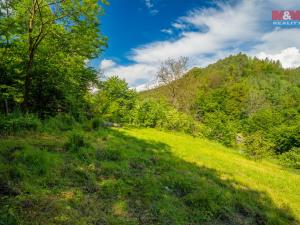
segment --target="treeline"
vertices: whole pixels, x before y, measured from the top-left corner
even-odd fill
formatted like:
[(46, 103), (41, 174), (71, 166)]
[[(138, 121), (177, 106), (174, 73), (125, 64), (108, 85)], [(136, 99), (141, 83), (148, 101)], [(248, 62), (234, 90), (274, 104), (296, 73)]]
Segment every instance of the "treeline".
[(100, 88), (96, 94), (90, 94), (90, 103), (93, 117), (97, 118), (101, 120), (134, 126), (149, 127), (156, 127), (170, 130), (183, 131), (192, 134), (197, 135), (197, 129), (198, 125), (196, 121), (194, 121), (192, 117), (180, 112), (165, 101), (159, 101), (153, 98), (141, 99), (136, 91), (129, 88), (127, 82), (115, 76), (108, 79), (100, 84)]
[[(283, 69), (279, 62), (267, 60), (260, 60), (249, 57), (243, 54), (240, 54), (223, 59), (203, 69), (197, 68), (192, 69), (182, 78), (177, 80), (176, 99), (177, 105), (177, 109), (188, 114), (203, 124), (202, 130), (202, 134), (211, 139), (216, 140), (228, 146), (240, 148), (250, 156), (256, 158), (261, 158), (272, 155), (279, 155), (286, 164), (299, 168), (300, 166), (300, 156), (299, 152), (300, 140), (300, 68), (294, 69)], [(141, 94), (144, 98), (152, 97), (160, 99), (164, 99), (170, 103), (174, 102), (174, 94), (170, 92), (168, 86), (164, 86), (148, 91)]]
[[(97, 92), (87, 91), (84, 97), (86, 107), (77, 106), (78, 112), (73, 113), (68, 111), (62, 111), (52, 116), (48, 116), (44, 118), (38, 117), (41, 111), (45, 113), (44, 109), (39, 109), (29, 114), (23, 114), (17, 111), (9, 114), (0, 116), (0, 124), (1, 128), (0, 135), (12, 134), (24, 130), (42, 130), (46, 127), (52, 126), (50, 130), (68, 130), (76, 121), (86, 125), (87, 130), (92, 129), (96, 129), (102, 126), (119, 126), (152, 127), (185, 132), (196, 136), (200, 134), (200, 124), (190, 116), (177, 110), (165, 101), (158, 101), (152, 98), (145, 99), (141, 99), (135, 90), (130, 89), (126, 81), (121, 79), (116, 76), (112, 76), (104, 81), (98, 81)], [(77, 116), (80, 111), (80, 117)]]

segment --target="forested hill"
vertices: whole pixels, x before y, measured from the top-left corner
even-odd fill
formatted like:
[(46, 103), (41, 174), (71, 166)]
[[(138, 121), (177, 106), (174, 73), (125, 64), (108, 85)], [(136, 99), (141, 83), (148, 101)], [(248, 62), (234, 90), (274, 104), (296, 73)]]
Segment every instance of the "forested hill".
[[(244, 141), (252, 155), (259, 156), (267, 152), (273, 154), (286, 152), (296, 147), (300, 147), (300, 119), (299, 115), (300, 107), (300, 68), (294, 69), (284, 69), (279, 62), (267, 60), (261, 60), (249, 57), (243, 54), (238, 54), (221, 60), (204, 68), (194, 68), (185, 74), (182, 78), (177, 80), (173, 86), (176, 88), (175, 103), (176, 108), (191, 115), (206, 126), (203, 131), (207, 137), (221, 142), (226, 145), (231, 146), (238, 144), (237, 139)], [(143, 98), (153, 97), (154, 98), (163, 98), (171, 103), (171, 96), (167, 85), (154, 89), (143, 92), (139, 95)]]
[[(188, 71), (184, 77), (177, 81), (178, 87), (177, 91), (178, 107), (183, 111), (192, 112), (196, 97), (199, 97), (200, 91), (210, 94), (216, 91), (224, 91), (228, 97), (234, 97), (241, 94), (240, 99), (235, 99), (245, 106), (249, 102), (253, 108), (256, 103), (261, 102), (255, 107), (263, 106), (262, 103), (266, 105), (280, 105), (284, 104), (284, 99), (279, 99), (279, 96), (289, 98), (286, 94), (290, 94), (292, 98), (297, 97), (291, 92), (299, 89), (300, 83), (299, 77), (300, 75), (300, 68), (292, 69), (283, 69), (280, 63), (268, 60), (260, 60), (256, 58), (249, 57), (244, 54), (238, 54), (220, 60), (204, 68), (195, 67)], [(163, 86), (145, 91), (140, 94), (143, 98), (149, 97), (160, 98), (164, 98), (168, 100), (168, 88)], [(270, 93), (274, 91), (277, 96), (271, 96)], [(249, 110), (259, 110), (247, 108)]]

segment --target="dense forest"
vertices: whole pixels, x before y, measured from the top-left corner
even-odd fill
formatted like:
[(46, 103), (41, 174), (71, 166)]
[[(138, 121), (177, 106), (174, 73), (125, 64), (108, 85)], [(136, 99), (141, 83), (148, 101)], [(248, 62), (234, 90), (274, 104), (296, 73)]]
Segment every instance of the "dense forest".
[(300, 150), (300, 68), (284, 69), (279, 62), (254, 58), (241, 53), (221, 60), (204, 68), (185, 69), (189, 58), (170, 59), (163, 62), (157, 73), (158, 87), (139, 93), (116, 75), (103, 78), (101, 71), (89, 66), (89, 61), (100, 56), (107, 46), (108, 38), (101, 33), (101, 21), (107, 1), (89, 0), (80, 1), (68, 0), (0, 0), (0, 225), (35, 224), (76, 224), (80, 225), (99, 224), (249, 224), (296, 224), (300, 219), (299, 186)]

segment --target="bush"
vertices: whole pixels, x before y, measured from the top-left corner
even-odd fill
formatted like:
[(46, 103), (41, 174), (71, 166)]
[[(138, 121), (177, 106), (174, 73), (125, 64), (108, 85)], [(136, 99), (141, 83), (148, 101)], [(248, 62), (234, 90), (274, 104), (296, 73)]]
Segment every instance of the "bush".
[[(39, 183), (52, 182), (56, 179), (61, 161), (61, 159), (57, 154), (46, 151), (48, 150), (38, 148), (30, 145), (18, 144), (11, 143), (10, 145), (6, 146), (0, 154), (0, 164), (4, 162), (11, 162), (8, 166), (1, 168), (0, 177), (1, 182), (7, 183), (8, 191), (11, 192), (15, 192), (17, 189), (14, 182), (24, 182), (28, 181), (30, 183), (34, 182)], [(39, 177), (39, 179), (32, 180), (32, 177)], [(10, 179), (13, 183), (9, 182)]]
[(275, 144), (275, 149), (277, 153), (282, 153), (287, 152), (293, 148), (300, 148), (300, 124), (296, 125), (284, 125), (277, 127), (273, 129), (271, 135), (272, 139)]
[(245, 144), (245, 151), (246, 153), (249, 157), (257, 160), (262, 158), (273, 154), (274, 153), (273, 151), (274, 145), (271, 141), (266, 138), (262, 132), (259, 131), (249, 135), (250, 136), (246, 137)]
[(155, 128), (153, 127), (163, 128), (168, 130), (172, 130), (181, 131), (188, 133), (193, 134), (197, 133), (197, 124), (192, 117), (180, 112), (173, 108), (169, 106), (164, 102), (155, 100), (150, 98), (151, 99), (146, 99), (138, 103), (132, 111), (130, 118), (130, 123), (136, 126), (146, 127), (150, 127)]
[(50, 118), (45, 121), (44, 122), (44, 127), (43, 125), (44, 130), (49, 131), (66, 131), (71, 130), (75, 127), (76, 123), (76, 121), (71, 115), (67, 114), (60, 114), (58, 115)]
[(78, 152), (81, 148), (85, 147), (89, 147), (90, 146), (88, 142), (85, 139), (85, 137), (83, 133), (79, 132), (73, 132), (69, 137), (69, 139), (67, 143), (66, 144), (66, 149), (69, 151), (73, 151)]
[(233, 146), (235, 143), (235, 139), (237, 131), (238, 125), (235, 121), (231, 121), (229, 117), (227, 115), (220, 111), (215, 111), (217, 112), (207, 113), (204, 120), (204, 123), (207, 128), (208, 129), (204, 131), (204, 135), (208, 138), (222, 143), (223, 144), (227, 146)]
[(0, 115), (0, 127), (1, 127), (0, 131), (0, 135), (5, 135), (14, 133), (26, 130), (34, 131), (38, 129), (41, 125), (41, 122), (35, 115), (31, 114), (24, 114), (26, 115), (18, 114), (11, 114), (6, 116), (4, 115)]
[[(45, 150), (38, 149), (31, 146), (24, 146), (21, 150), (17, 151), (14, 155), (14, 164), (22, 170), (26, 167), (28, 170), (30, 174), (35, 174), (39, 176), (45, 176), (49, 174), (55, 166), (52, 166), (58, 163), (58, 159), (52, 154), (48, 152)], [(22, 171), (25, 172), (25, 170)]]
[(92, 125), (92, 129), (95, 130), (99, 129), (103, 124), (103, 120), (99, 118), (93, 118), (91, 122)]
[(293, 149), (280, 155), (279, 158), (281, 164), (287, 167), (298, 169), (300, 169), (300, 148), (293, 148)]
[(92, 110), (94, 115), (100, 116), (107, 121), (111, 122), (120, 123), (124, 123), (128, 122), (128, 117), (129, 113), (135, 105), (137, 93), (129, 88), (127, 83), (123, 80), (115, 76), (109, 78), (105, 81), (103, 81), (99, 91), (92, 97)]
[(95, 149), (90, 146), (88, 147), (80, 147), (78, 150), (77, 155), (80, 160), (83, 161), (91, 163), (95, 158), (96, 157), (96, 153)]
[(157, 127), (161, 126), (162, 121), (164, 120), (166, 116), (166, 111), (165, 113), (167, 106), (163, 103), (153, 99), (145, 99), (137, 104), (131, 113), (131, 118), (130, 120), (133, 125), (145, 127)]
[(170, 130), (182, 131), (187, 133), (192, 134), (196, 133), (196, 123), (193, 119), (193, 118), (185, 114), (181, 113), (174, 109), (170, 109), (166, 111), (166, 116), (165, 120), (162, 121), (162, 127), (167, 129)]
[(246, 130), (250, 133), (253, 133), (257, 131), (267, 131), (272, 132), (272, 128), (273, 129), (282, 123), (282, 117), (279, 112), (276, 111), (272, 109), (266, 108), (268, 109), (263, 109), (253, 114), (248, 118), (247, 119), (245, 125)]

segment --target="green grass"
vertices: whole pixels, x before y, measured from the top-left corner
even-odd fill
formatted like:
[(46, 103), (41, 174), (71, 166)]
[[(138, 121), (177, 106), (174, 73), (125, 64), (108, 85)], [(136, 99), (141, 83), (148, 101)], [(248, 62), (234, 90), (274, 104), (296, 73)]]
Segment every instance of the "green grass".
[(257, 161), (249, 160), (242, 155), (233, 150), (216, 143), (204, 139), (194, 138), (187, 135), (175, 133), (169, 133), (150, 129), (136, 130), (132, 129), (125, 132), (133, 136), (147, 140), (152, 140), (161, 141), (169, 146), (174, 155), (186, 161), (218, 171), (222, 179), (231, 179), (246, 187), (267, 193), (278, 207), (283, 207), (287, 206), (291, 208), (295, 216), (300, 220), (300, 176), (298, 172), (285, 169), (278, 165), (265, 160), (261, 161)]
[(23, 135), (11, 136), (0, 139), (0, 225), (22, 224), (26, 225), (44, 224), (80, 225), (101, 224), (176, 224), (180, 225), (193, 224), (259, 224), (296, 224), (300, 217), (299, 187), (300, 183), (299, 175), (267, 162), (258, 162), (250, 161), (234, 151), (212, 142), (177, 133), (170, 133), (149, 129), (103, 129), (84, 131), (77, 128), (75, 130), (46, 133), (28, 133)]

